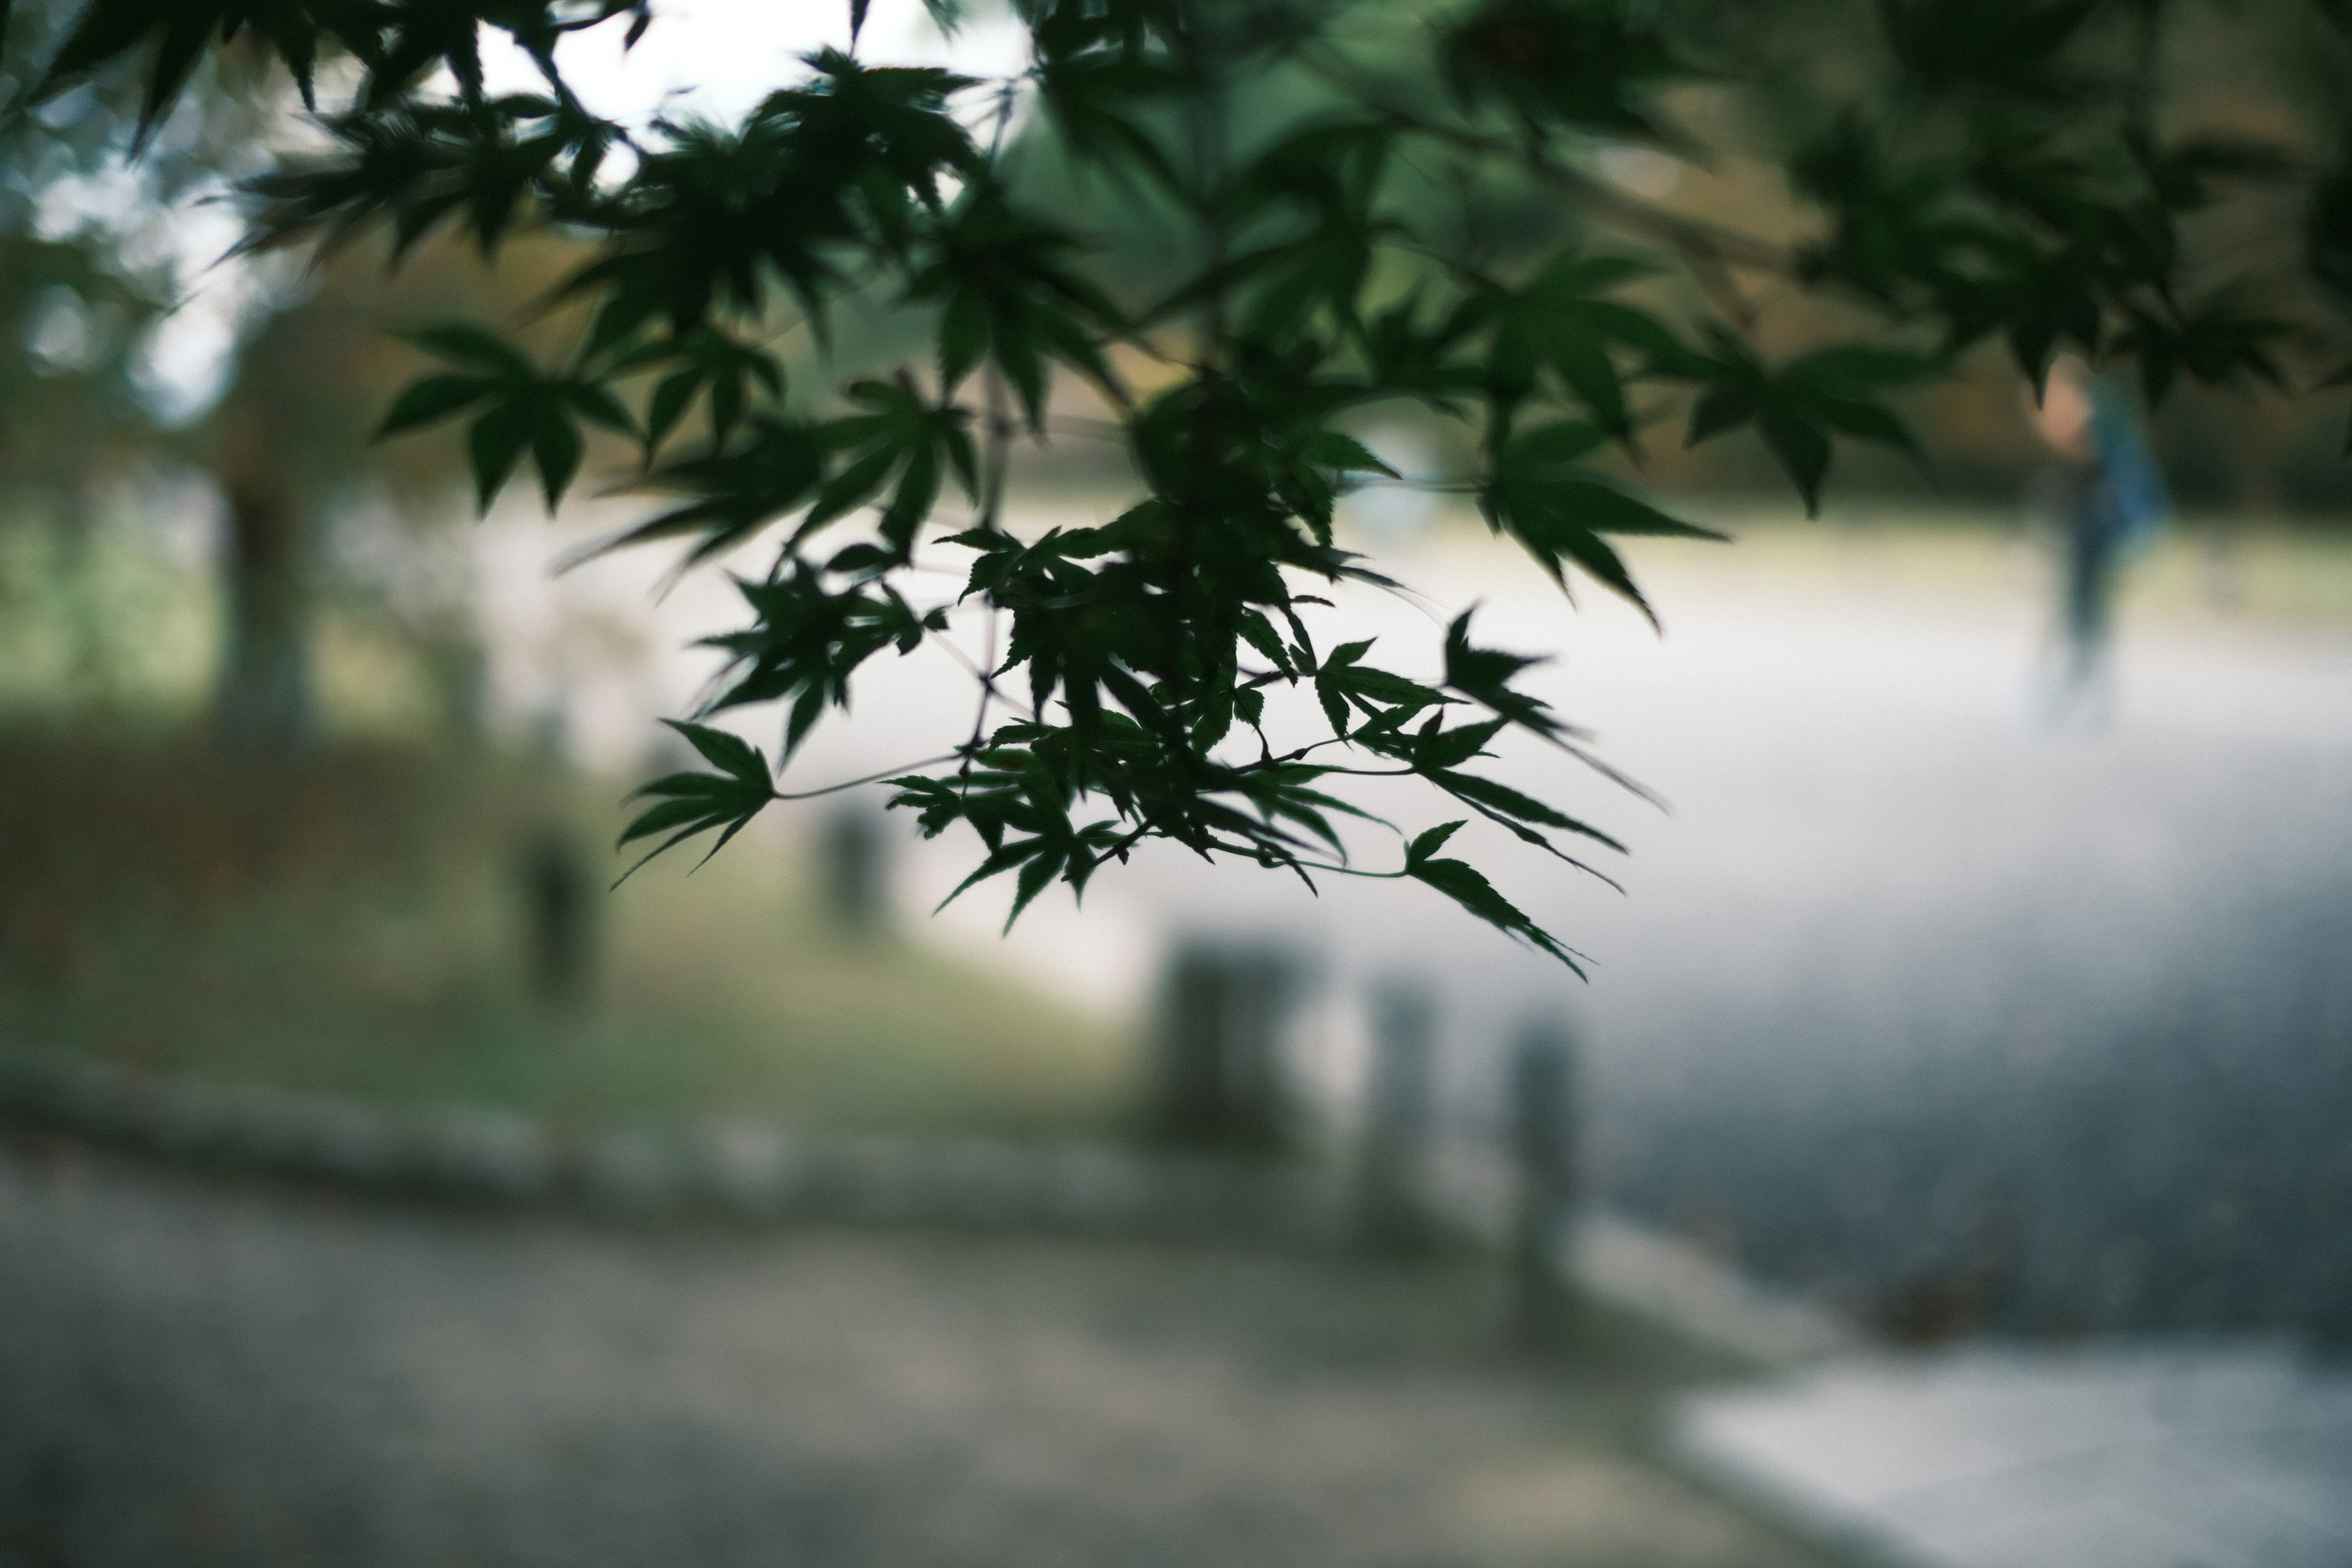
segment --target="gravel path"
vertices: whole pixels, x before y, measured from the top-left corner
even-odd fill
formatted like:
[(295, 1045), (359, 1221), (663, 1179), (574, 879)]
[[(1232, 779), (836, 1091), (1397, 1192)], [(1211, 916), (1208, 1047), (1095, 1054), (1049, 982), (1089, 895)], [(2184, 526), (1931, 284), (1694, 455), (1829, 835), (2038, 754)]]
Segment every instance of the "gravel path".
[[(2352, 628), (2156, 617), (2126, 589), (2112, 712), (2104, 724), (2047, 722), (2043, 579), (2031, 561), (1955, 554), (1959, 581), (1924, 577), (1889, 533), (1824, 549), (1813, 569), (1774, 574), (1770, 556), (1671, 548), (1640, 558), (1667, 635), (1597, 593), (1576, 614), (1508, 547), (1441, 537), (1391, 563), (1433, 603), (1361, 599), (1318, 637), (1379, 637), (1384, 656), (1429, 658), (1452, 611), (1480, 603), (1479, 637), (1507, 649), (1559, 651), (1529, 684), (1599, 734), (1602, 753), (1674, 802), (1656, 814), (1539, 746), (1507, 748), (1498, 773), (1626, 838), (1625, 895), (1529, 856), (1480, 823), (1453, 841), (1513, 899), (1594, 958), (1591, 984), (1578, 984), (1410, 884), (1352, 882), (1311, 898), (1293, 882), (1151, 847), (1090, 884), (1084, 910), (1048, 896), (1000, 943), (1007, 889), (980, 888), (925, 929), (1078, 995), (1138, 1002), (1174, 932), (1257, 933), (1312, 956), (1329, 1004), (1313, 1031), (1343, 1083), (1370, 983), (1409, 974), (1436, 992), (1465, 1117), (1494, 1115), (1499, 1050), (1531, 1011), (1573, 1012), (1587, 1043), (1592, 1177), (1612, 1202), (1906, 1334), (2291, 1328), (2352, 1342)], [(971, 725), (963, 687), (918, 658), (881, 666), (847, 729), (820, 731), (796, 765), (812, 783), (853, 776), (951, 745)], [(929, 909), (971, 868), (971, 843), (953, 836), (908, 851), (908, 909)], [(680, 592), (667, 641), (701, 616), (727, 625), (714, 584)], [(1461, 813), (1366, 792), (1415, 829)], [(1365, 863), (1393, 865), (1395, 845), (1366, 832)], [(604, 704), (615, 731), (633, 697)]]
[(1660, 1395), (1707, 1372), (1688, 1351), (1624, 1321), (1596, 1321), (1578, 1349), (1537, 1361), (1499, 1350), (1488, 1283), (1468, 1269), (1391, 1270), (1212, 1250), (843, 1233), (634, 1235), (481, 1215), (356, 1206), (325, 1194), (206, 1183), (19, 1132), (0, 1145), (0, 1563), (31, 1568), (164, 1563), (848, 1565), (1050, 1564), (1791, 1564), (1821, 1560), (1637, 1457)]
[[(1570, 1012), (1585, 1039), (1591, 1176), (1611, 1202), (1912, 1339), (1962, 1333), (2289, 1329), (2352, 1342), (2352, 635), (2126, 622), (2110, 721), (2053, 728), (2037, 715), (2032, 609), (1965, 598), (1875, 603), (1863, 591), (1735, 595), (1719, 584), (1667, 584), (1668, 637), (1607, 605), (1571, 621), (1554, 602), (1504, 591), (1501, 565), (1480, 553), (1411, 574), (1454, 605), (1486, 595), (1483, 634), (1507, 648), (1564, 647), (1533, 684), (1601, 732), (1605, 753), (1672, 799), (1672, 815), (1652, 812), (1534, 747), (1509, 752), (1498, 771), (1625, 837), (1624, 894), (1531, 860), (1480, 825), (1454, 842), (1596, 962), (1583, 985), (1404, 884), (1349, 884), (1313, 900), (1291, 884), (1156, 853), (1089, 888), (1086, 921), (1107, 922), (1125, 898), (1172, 928), (1266, 931), (1317, 956), (1328, 981), (1322, 1041), (1345, 1046), (1355, 1002), (1375, 980), (1414, 974), (1437, 993), (1462, 1114), (1491, 1119), (1500, 1105), (1498, 1053), (1532, 1012)], [(1416, 648), (1433, 632), (1405, 605), (1358, 629)], [(1415, 826), (1441, 816), (1423, 800), (1386, 806)]]

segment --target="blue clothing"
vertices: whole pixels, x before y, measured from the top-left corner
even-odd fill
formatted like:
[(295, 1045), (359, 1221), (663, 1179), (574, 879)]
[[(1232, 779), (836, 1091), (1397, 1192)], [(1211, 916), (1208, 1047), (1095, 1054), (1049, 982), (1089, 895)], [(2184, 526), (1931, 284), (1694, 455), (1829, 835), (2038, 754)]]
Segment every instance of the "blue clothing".
[(2103, 383), (2093, 385), (2090, 431), (2109, 516), (2105, 521), (2116, 548), (2137, 550), (2153, 542), (2172, 509), (2168, 488), (2146, 440), (2143, 428), (2126, 396)]
[(2102, 382), (2090, 386), (2089, 460), (2053, 470), (2055, 509), (2063, 530), (2063, 624), (2071, 653), (2069, 683), (2079, 688), (2093, 680), (2101, 668), (2109, 634), (2115, 585), (2126, 559), (2149, 546), (2159, 534), (2171, 507), (2168, 490), (2128, 396)]

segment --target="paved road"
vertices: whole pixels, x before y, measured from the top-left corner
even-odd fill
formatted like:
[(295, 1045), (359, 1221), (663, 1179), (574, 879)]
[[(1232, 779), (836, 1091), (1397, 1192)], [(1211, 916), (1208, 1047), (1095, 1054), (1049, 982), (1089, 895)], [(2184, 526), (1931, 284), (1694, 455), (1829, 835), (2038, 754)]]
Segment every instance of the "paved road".
[(1842, 1540), (1868, 1542), (1871, 1560), (1930, 1568), (2017, 1568), (2021, 1564), (2199, 1564), (2205, 1568), (2339, 1568), (2352, 1554), (2352, 1367), (2306, 1358), (2276, 1342), (2178, 1336), (2152, 1342), (2103, 1341), (2055, 1348), (1962, 1346), (1914, 1357), (1844, 1361), (1773, 1386), (1696, 1397), (1678, 1424), (1685, 1449), (1734, 1486)]
[(1708, 1565), (1802, 1568), (1822, 1559), (1632, 1455), (1647, 1415), (1700, 1369), (1690, 1352), (1622, 1323), (1601, 1322), (1577, 1352), (1537, 1362), (1501, 1350), (1486, 1281), (1461, 1270), (1384, 1271), (1251, 1255), (1076, 1243), (844, 1234), (634, 1236), (491, 1217), (356, 1207), (287, 1191), (207, 1184), (16, 1134), (0, 1136), (0, 1561), (15, 1568), (148, 1568), (152, 1563), (759, 1568), (1268, 1564)]
[[(1743, 576), (1738, 552), (1664, 557), (1648, 578), (1670, 628), (1663, 639), (1607, 600), (1573, 616), (1512, 552), (1452, 540), (1402, 563), (1430, 607), (1372, 601), (1346, 610), (1346, 633), (1432, 654), (1445, 614), (1481, 601), (1483, 635), (1502, 647), (1561, 652), (1540, 688), (1675, 808), (1661, 816), (1538, 750), (1513, 754), (1508, 775), (1576, 805), (1633, 845), (1622, 895), (1527, 859), (1494, 833), (1456, 840), (1503, 870), (1501, 885), (1596, 959), (1589, 987), (1517, 951), (1415, 889), (1352, 883), (1317, 901), (1284, 879), (1157, 854), (1097, 880), (1083, 915), (1049, 898), (999, 947), (1002, 900), (977, 895), (939, 929), (1079, 995), (1135, 1005), (1170, 932), (1196, 928), (1260, 935), (1316, 955), (1336, 1000), (1312, 1031), (1328, 1079), (1344, 1087), (1363, 1031), (1350, 1002), (1372, 975), (1417, 973), (1444, 995), (1464, 1114), (1492, 1107), (1495, 1052), (1530, 1009), (1570, 1007), (1586, 1027), (1596, 1175), (1614, 1200), (1920, 1337), (1985, 1324), (2029, 1329), (2288, 1326), (2352, 1331), (2352, 633), (2125, 621), (2115, 717), (2104, 729), (2052, 733), (2036, 720), (2037, 583), (2029, 569), (1938, 595), (1872, 573), (1866, 549), (1847, 552), (1844, 575)], [(950, 741), (971, 721), (951, 667), (885, 668), (849, 730), (814, 745), (803, 775), (837, 777), (904, 760), (925, 725)], [(969, 868), (970, 847), (950, 840), (909, 857), (910, 904), (936, 900)], [(673, 632), (723, 607), (679, 598)], [(1425, 826), (1434, 808), (1405, 800), (1400, 820)]]

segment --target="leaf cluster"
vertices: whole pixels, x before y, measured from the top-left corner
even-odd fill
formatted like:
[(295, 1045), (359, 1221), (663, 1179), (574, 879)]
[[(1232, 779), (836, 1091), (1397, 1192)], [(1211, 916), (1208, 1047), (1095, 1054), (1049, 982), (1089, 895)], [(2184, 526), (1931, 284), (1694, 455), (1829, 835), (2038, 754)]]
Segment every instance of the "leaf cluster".
[[(731, 837), (778, 795), (774, 776), (874, 660), (958, 638), (957, 617), (991, 626), (969, 741), (888, 784), (927, 834), (970, 829), (983, 853), (967, 885), (1010, 876), (1014, 916), (1057, 881), (1076, 891), (1150, 839), (1300, 876), (1408, 879), (1571, 967), (1577, 954), (1446, 847), (1475, 819), (1573, 868), (1622, 846), (1600, 827), (1494, 777), (1496, 750), (1514, 737), (1622, 781), (1525, 681), (1535, 659), (1480, 645), (1465, 615), (1418, 663), (1360, 639), (1325, 646), (1335, 596), (1399, 588), (1334, 538), (1338, 500), (1363, 484), (1434, 484), (1466, 494), (1565, 591), (1586, 579), (1650, 612), (1618, 543), (1625, 537), (1718, 537), (1657, 507), (1622, 475), (1669, 423), (1688, 444), (1748, 432), (1815, 508), (1842, 441), (1927, 456), (1898, 404), (1991, 341), (2037, 385), (2062, 348), (2136, 363), (2151, 399), (2179, 381), (2288, 383), (2287, 352), (2327, 329), (2290, 321), (2260, 280), (2210, 277), (2190, 225), (2254, 186), (2307, 186), (2304, 258), (2319, 294), (2352, 308), (2352, 180), (2336, 154), (2235, 142), (2168, 122), (2163, 37), (2188, 0), (1811, 0), (1853, 58), (1787, 61), (1756, 47), (1757, 13), (1705, 0), (1471, 0), (1426, 21), (1380, 0), (1014, 0), (1032, 52), (1007, 79), (867, 65), (856, 53), (864, 0), (847, 7), (847, 48), (822, 49), (740, 121), (620, 125), (583, 107), (559, 68), (564, 38), (610, 26), (632, 42), (654, 19), (645, 0), (90, 0), (37, 90), (136, 69), (152, 124), (208, 44), (251, 39), (310, 89), (329, 53), (359, 62), (357, 91), (320, 115), (328, 144), (254, 183), (255, 243), (329, 242), (384, 227), (399, 248), (451, 229), (489, 256), (514, 232), (552, 228), (588, 248), (557, 292), (587, 323), (562, 363), (541, 364), (482, 325), (434, 325), (412, 340), (445, 362), (390, 410), (387, 435), (458, 417), (485, 508), (530, 458), (551, 508), (574, 485), (592, 429), (635, 445), (635, 484), (665, 500), (615, 543), (674, 541), (696, 562), (770, 540), (770, 566), (740, 581), (747, 625), (713, 641), (730, 662), (696, 721), (764, 708), (781, 715), (775, 759), (704, 722), (677, 726), (709, 766), (650, 784), (625, 843)], [(1731, 152), (1774, 162), (1817, 226), (1798, 243), (1736, 231), (1610, 184), (1598, 154), (1627, 142), (1685, 159)], [(1002, 510), (1013, 447), (1059, 431), (1078, 387), (1132, 468), (1133, 504), (1100, 527), (1024, 533)], [(1107, 271), (1085, 208), (1036, 201), (1024, 163), (1043, 148), (1173, 218), (1172, 282), (1148, 298)], [(853, 299), (925, 324), (922, 348), (886, 372), (789, 390), (775, 337), (803, 328), (818, 344)], [(1436, 167), (1549, 192), (1575, 232), (1533, 254), (1497, 247), (1429, 197)], [(1691, 93), (1772, 95), (1817, 73), (1802, 134), (1717, 147), (1675, 112)], [(1458, 424), (1475, 462), (1457, 475), (1399, 475), (1358, 437), (1373, 411)], [(1769, 353), (1759, 298), (1833, 294), (1868, 322), (1843, 341)], [(1415, 780), (1454, 816), (1422, 830), (1395, 829), (1360, 805), (1362, 778)], [(505, 32), (540, 66), (543, 91), (488, 94), (478, 51), (485, 28)], [(952, 551), (960, 587), (932, 593), (923, 568)], [(1396, 852), (1360, 861), (1365, 836), (1385, 829)]]

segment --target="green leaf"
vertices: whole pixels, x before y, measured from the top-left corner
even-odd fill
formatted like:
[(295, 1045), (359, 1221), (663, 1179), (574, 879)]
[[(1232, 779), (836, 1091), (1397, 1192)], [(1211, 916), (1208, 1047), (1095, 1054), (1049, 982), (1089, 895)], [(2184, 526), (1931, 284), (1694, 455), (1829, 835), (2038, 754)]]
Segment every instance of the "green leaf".
[(1053, 882), (1067, 863), (1066, 855), (1049, 851), (1038, 854), (1019, 869), (1016, 879), (1016, 895), (1006, 920), (1004, 930), (1009, 931), (1019, 917), (1042, 891)]
[[(2321, 389), (2335, 389), (2352, 384), (2352, 362), (2348, 362), (2320, 384)], [(2352, 424), (2348, 424), (2344, 445), (2345, 455), (2352, 456)]]
[(1618, 554), (1601, 536), (1607, 533), (1721, 540), (1721, 534), (1675, 520), (1573, 464), (1600, 437), (1593, 426), (1576, 424), (1542, 426), (1517, 437), (1504, 449), (1492, 479), (1481, 494), (1481, 505), (1492, 523), (1519, 540), (1564, 589), (1568, 586), (1565, 565), (1571, 563), (1632, 603), (1655, 624), (1655, 617)]
[(637, 426), (625, 407), (607, 388), (593, 381), (576, 380), (559, 384), (562, 399), (574, 413), (590, 423), (614, 433), (634, 437), (638, 435)]
[(731, 732), (698, 723), (665, 720), (664, 724), (687, 741), (703, 759), (742, 784), (767, 786), (772, 774), (760, 750)]
[(1397, 471), (1373, 454), (1357, 439), (1341, 432), (1326, 430), (1318, 432), (1305, 444), (1304, 454), (1307, 459), (1322, 467), (1344, 472), (1354, 471), (1374, 472), (1393, 479), (1401, 478)]
[(2255, 306), (2255, 286), (2243, 281), (2210, 291), (2190, 304), (2153, 309), (2133, 308), (2130, 325), (2118, 338), (2118, 346), (2138, 357), (2144, 390), (2151, 407), (2160, 404), (2182, 372), (2205, 385), (2227, 387), (2256, 382), (2283, 390), (2287, 380), (2273, 352), (2273, 346), (2295, 335), (2294, 325)]
[(1792, 480), (1803, 500), (1809, 516), (1818, 515), (1822, 489), (1831, 463), (1832, 444), (1817, 418), (1809, 418), (1804, 411), (1769, 401), (1756, 415), (1757, 428), (1765, 444)]
[(807, 517), (805, 527), (814, 528), (845, 514), (875, 495), (883, 486), (900, 454), (886, 446), (873, 450), (856, 460), (828, 482)]
[(1872, 396), (1878, 390), (1914, 383), (1932, 373), (1933, 363), (1907, 351), (1861, 344), (1835, 345), (1810, 353), (1777, 369), (1767, 368), (1740, 341), (1718, 330), (1713, 354), (1694, 373), (1706, 385), (1694, 406), (1685, 445), (1695, 445), (1752, 421), (1765, 445), (1795, 485), (1810, 514), (1816, 513), (1832, 457), (1832, 434), (1895, 447), (1925, 466), (1925, 455), (1906, 424)]
[(1416, 837), (1407, 847), (1406, 863), (1409, 869), (1418, 867), (1427, 860), (1466, 824), (1465, 819), (1454, 821), (1427, 830)]
[(663, 721), (687, 740), (706, 761), (723, 770), (719, 775), (680, 772), (652, 781), (633, 793), (630, 799), (651, 801), (622, 832), (615, 847), (667, 834), (667, 838), (625, 871), (623, 880), (673, 847), (707, 831), (719, 830), (719, 837), (703, 857), (706, 863), (776, 798), (770, 772), (761, 752), (738, 737), (709, 726), (674, 721)]
[(486, 376), (443, 374), (422, 378), (402, 390), (375, 434), (379, 439), (430, 424), (474, 405), (497, 388), (498, 382)]
[(529, 359), (488, 330), (467, 322), (446, 322), (402, 331), (403, 340), (452, 363), (471, 366), (505, 379), (530, 379), (536, 372)]
[(1664, 367), (1686, 368), (1696, 357), (1660, 321), (1644, 310), (1609, 297), (1612, 291), (1651, 272), (1648, 265), (1627, 258), (1570, 250), (1557, 257), (1504, 306), (1495, 326), (1494, 363), (1498, 384), (1518, 396), (1531, 386), (1535, 365), (1543, 363), (1585, 405), (1606, 437), (1631, 442), (1633, 424), (1619, 353), (1637, 354), (1643, 372)]
[(982, 296), (967, 291), (952, 295), (940, 317), (938, 354), (940, 381), (943, 391), (951, 395), (985, 354), (989, 337), (989, 314)]
[(1581, 979), (1586, 976), (1578, 956), (1498, 893), (1482, 874), (1466, 863), (1456, 859), (1409, 859), (1408, 875), (1441, 891), (1475, 917), (1558, 959)]
[(671, 848), (698, 835), (717, 829), (720, 835), (702, 858), (705, 864), (738, 835), (774, 797), (765, 786), (754, 789), (731, 781), (709, 780), (711, 787), (690, 791), (677, 787), (677, 780), (692, 775), (674, 775), (647, 788), (637, 795), (667, 795), (641, 811), (618, 837), (616, 848), (666, 834), (667, 837), (626, 869), (615, 886)]
[(648, 447), (657, 447), (676, 426), (690, 405), (699, 387), (701, 377), (698, 370), (688, 369), (666, 377), (657, 386), (649, 403), (646, 419), (646, 437)]
[(579, 470), (584, 450), (583, 438), (560, 403), (551, 398), (539, 401), (532, 411), (530, 444), (534, 459), (541, 475), (546, 507), (553, 512)]
[(1451, 771), (1435, 773), (1436, 781), (1457, 796), (1517, 819), (1574, 833), (1621, 852), (1627, 852), (1625, 845), (1612, 836), (1498, 782), (1474, 775)]
[(1445, 684), (1517, 726), (1557, 742), (1570, 732), (1542, 700), (1511, 689), (1510, 682), (1527, 669), (1547, 661), (1541, 658), (1475, 647), (1468, 638), (1474, 611), (1465, 611), (1449, 626), (1444, 649)]
[(1453, 768), (1480, 755), (1507, 724), (1502, 719), (1458, 726), (1450, 730), (1442, 730), (1443, 713), (1433, 716), (1410, 747), (1410, 758), (1414, 768), (1432, 773)]
[(535, 412), (529, 402), (510, 399), (498, 403), (474, 422), (468, 432), (468, 458), (476, 481), (478, 510), (486, 515), (534, 437)]
[[(1398, 586), (1331, 537), (1336, 498), (1393, 470), (1353, 434), (1375, 416), (1456, 425), (1478, 460), (1477, 504), (1567, 589), (1594, 581), (1648, 611), (1621, 552), (1625, 537), (1712, 538), (1626, 479), (1667, 399), (1686, 391), (1689, 443), (1748, 431), (1815, 508), (1847, 441), (1925, 458), (1902, 395), (1989, 342), (2038, 378), (2070, 342), (2098, 361), (2130, 353), (2151, 396), (2187, 378), (2266, 386), (2324, 333), (2287, 268), (2326, 306), (2352, 298), (2352, 178), (2326, 129), (2275, 153), (2183, 137), (2166, 107), (2183, 39), (2164, 0), (1883, 0), (1812, 18), (1642, 0), (1454, 0), (1423, 21), (1305, 5), (1241, 5), (1205, 35), (1178, 0), (1014, 0), (1032, 50), (1017, 88), (858, 60), (868, 0), (850, 0), (850, 51), (819, 48), (747, 114), (617, 126), (585, 110), (558, 68), (606, 20), (632, 41), (653, 16), (647, 0), (68, 0), (45, 93), (57, 124), (127, 104), (146, 133), (218, 48), (282, 59), (307, 94), (317, 59), (348, 59), (316, 144), (253, 182), (257, 245), (384, 237), (394, 258), (448, 232), (488, 256), (508, 237), (544, 233), (578, 251), (528, 336), (577, 320), (579, 342), (544, 364), (517, 330), (442, 321), (410, 336), (435, 363), (390, 403), (384, 434), (455, 422), (484, 508), (530, 459), (550, 506), (577, 491), (593, 432), (632, 438), (653, 507), (609, 543), (676, 540), (688, 565), (771, 536), (699, 716), (758, 707), (781, 756), (694, 725), (700, 766), (645, 785), (623, 842), (727, 841), (773, 796), (773, 779), (877, 658), (915, 650), (954, 621), (958, 648), (989, 650), (979, 723), (937, 777), (902, 776), (892, 797), (929, 832), (971, 828), (982, 878), (1011, 875), (1013, 912), (1155, 839), (1309, 878), (1328, 866), (1358, 775), (1396, 776), (1549, 854), (1617, 842), (1566, 809), (1468, 771), (1518, 729), (1610, 773), (1563, 715), (1527, 690), (1535, 658), (1475, 644), (1466, 615), (1445, 630), (1443, 679), (1410, 679), (1343, 635), (1342, 594)], [(1109, 522), (1039, 532), (996, 515), (955, 538), (974, 558), (958, 584), (918, 549), (952, 479), (976, 504), (1003, 480), (1003, 444), (965, 408), (1003, 392), (1040, 443), (1098, 437), (1135, 494)], [(1743, 234), (1738, 203), (1663, 201), (1598, 184), (1603, 150), (1631, 142), (1741, 179), (1788, 130), (1822, 121), (1786, 165), (1813, 218)], [(1567, 953), (1462, 858), (1452, 822), (1409, 843), (1405, 871), (1521, 942)], [(2200, 293), (2242, 224), (2219, 205), (2265, 180), (2262, 288)], [(1704, 145), (1668, 119), (1690, 84), (1720, 81), (1765, 114), (1707, 111)], [(868, 378), (786, 399), (781, 341), (800, 364), (877, 363)], [(484, 37), (539, 66), (530, 91), (494, 92), (484, 79)], [(1332, 732), (1302, 738), (1269, 688), (1308, 681)], [(897, 310), (914, 339), (835, 331)], [(1103, 394), (1089, 420), (1059, 395), (1069, 374)], [(821, 545), (814, 531), (854, 513), (876, 526)], [(2316, 33), (2255, 5), (2237, 20)], [(73, 168), (110, 153), (68, 137)]]

